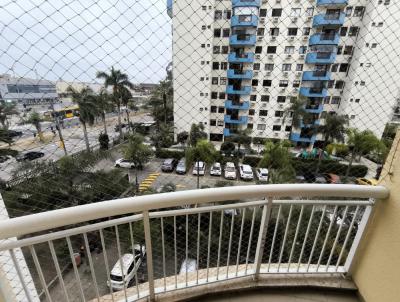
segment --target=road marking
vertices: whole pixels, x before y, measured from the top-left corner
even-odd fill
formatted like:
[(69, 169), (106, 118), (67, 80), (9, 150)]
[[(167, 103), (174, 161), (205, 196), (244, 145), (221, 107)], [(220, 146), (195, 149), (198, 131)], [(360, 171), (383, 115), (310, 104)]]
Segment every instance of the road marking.
[(177, 184), (176, 187), (179, 188), (186, 188), (186, 186), (185, 185)]
[(161, 174), (159, 173), (152, 173), (148, 175), (151, 176), (155, 176), (157, 177)]

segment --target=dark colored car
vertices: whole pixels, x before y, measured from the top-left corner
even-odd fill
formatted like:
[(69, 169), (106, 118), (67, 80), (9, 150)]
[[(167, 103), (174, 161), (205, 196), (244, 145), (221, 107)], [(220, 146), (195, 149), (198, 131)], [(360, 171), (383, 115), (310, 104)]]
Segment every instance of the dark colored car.
[[(119, 125), (116, 125), (114, 129), (116, 133), (117, 132), (120, 130)], [(126, 127), (129, 125), (122, 123), (121, 124), (121, 129)]]
[(164, 172), (173, 172), (177, 164), (177, 160), (176, 159), (168, 158), (167, 160), (166, 158), (162, 164), (161, 169)]
[(43, 157), (45, 154), (42, 152), (31, 151), (21, 154), (17, 155), (16, 158), (17, 161), (23, 161), (28, 160), (30, 161), (39, 158)]
[(23, 135), (24, 134), (20, 131), (10, 130), (9, 129), (7, 133), (8, 135), (8, 136), (12, 138), (17, 137), (19, 137)]

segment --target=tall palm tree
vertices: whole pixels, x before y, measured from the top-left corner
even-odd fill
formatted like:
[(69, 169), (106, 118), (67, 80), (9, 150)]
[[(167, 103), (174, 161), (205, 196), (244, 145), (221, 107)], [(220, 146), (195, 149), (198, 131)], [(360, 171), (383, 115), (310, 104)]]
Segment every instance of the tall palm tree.
[(131, 102), (133, 101), (131, 92), (126, 87), (122, 87), (119, 91), (119, 93), (118, 93), (121, 100), (121, 104), (125, 106), (126, 108), (125, 112), (126, 114), (128, 126), (128, 131), (132, 130), (131, 129), (131, 126), (129, 112), (129, 104), (133, 103)]
[(122, 101), (119, 93), (123, 87), (133, 88), (134, 86), (129, 80), (127, 74), (123, 73), (119, 70), (114, 69), (114, 67), (111, 67), (110, 73), (102, 71), (101, 72), (97, 72), (96, 77), (100, 79), (104, 79), (104, 84), (105, 88), (112, 86), (113, 92), (113, 101), (117, 108), (118, 118), (118, 122), (120, 135), (121, 139), (123, 135), (121, 124), (121, 107)]
[(289, 116), (292, 120), (290, 133), (289, 137), (291, 137), (293, 130), (293, 128), (299, 128), (303, 120), (306, 120), (310, 117), (310, 113), (306, 111), (307, 98), (301, 96), (294, 100), (288, 108), (284, 111), (282, 124), (283, 123), (284, 124), (286, 120)]
[(96, 98), (93, 94), (93, 91), (88, 87), (82, 88), (79, 92), (72, 87), (70, 85), (67, 89), (68, 92), (71, 93), (73, 102), (79, 106), (79, 119), (82, 125), (86, 147), (86, 151), (90, 152), (90, 147), (87, 130), (87, 125), (93, 125), (96, 118), (99, 114), (99, 111), (96, 102)]
[(18, 114), (18, 112), (16, 108), (16, 103), (14, 102), (7, 102), (3, 100), (0, 100), (0, 123), (3, 129), (8, 129), (9, 124), (8, 121), (9, 116)]
[(43, 136), (43, 134), (41, 126), (41, 122), (42, 120), (38, 112), (33, 111), (29, 116), (26, 122), (33, 125), (36, 129), (40, 141), (42, 142), (44, 141)]
[(159, 82), (159, 84), (155, 90), (154, 89), (150, 102), (151, 107), (152, 105), (152, 114), (157, 125), (165, 124), (173, 120), (173, 91), (172, 82), (167, 76), (167, 79)]
[(105, 89), (102, 89), (99, 94), (96, 98), (96, 102), (98, 109), (100, 115), (103, 123), (104, 129), (104, 133), (107, 135), (106, 113), (108, 111), (112, 108), (111, 99), (112, 101), (111, 97)]
[(332, 141), (344, 142), (345, 136), (349, 122), (347, 117), (343, 115), (330, 115), (330, 114), (326, 116), (324, 125), (321, 125), (318, 130), (319, 134), (320, 132), (324, 138), (324, 146), (325, 148), (328, 144), (334, 142)]

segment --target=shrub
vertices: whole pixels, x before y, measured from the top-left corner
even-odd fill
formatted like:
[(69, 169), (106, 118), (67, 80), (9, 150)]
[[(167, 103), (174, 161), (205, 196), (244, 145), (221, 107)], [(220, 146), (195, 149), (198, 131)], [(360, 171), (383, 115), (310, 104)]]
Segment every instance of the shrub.
[(220, 181), (222, 180), (218, 181), (215, 183), (215, 187), (221, 187), (234, 186), (234, 183), (230, 181), (222, 181), (224, 180)]
[(100, 145), (100, 149), (103, 150), (108, 150), (109, 146), (109, 138), (107, 134), (103, 133), (101, 133), (98, 138)]
[(18, 151), (17, 150), (9, 149), (0, 149), (0, 156), (8, 156), (6, 155), (14, 157), (19, 154), (18, 153)]
[(245, 164), (249, 165), (253, 167), (257, 167), (262, 158), (263, 157), (255, 156), (245, 156), (243, 160), (243, 164)]
[(344, 158), (345, 157), (349, 155), (349, 148), (347, 145), (343, 144), (329, 144), (326, 151), (330, 154), (333, 154), (334, 150), (336, 156)]
[(177, 151), (173, 150), (166, 149), (160, 148), (162, 149), (157, 149), (155, 153), (156, 157), (159, 158), (165, 159), (166, 158), (173, 158), (178, 160), (186, 156), (184, 151), (176, 150)]

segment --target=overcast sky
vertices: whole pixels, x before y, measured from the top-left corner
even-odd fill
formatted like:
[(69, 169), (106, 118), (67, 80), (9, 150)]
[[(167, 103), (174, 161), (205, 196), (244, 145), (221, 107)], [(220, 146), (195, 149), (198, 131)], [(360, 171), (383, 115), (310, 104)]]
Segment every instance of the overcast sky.
[(122, 70), (128, 74), (132, 82), (150, 82), (155, 83), (165, 77), (165, 68), (171, 60), (171, 21), (166, 12), (166, 0), (49, 0), (0, 0), (0, 73), (7, 73), (21, 77), (27, 77), (36, 78), (36, 70), (39, 78), (54, 80), (60, 79), (70, 81), (95, 81), (95, 73), (99, 70), (106, 70), (113, 66)]

